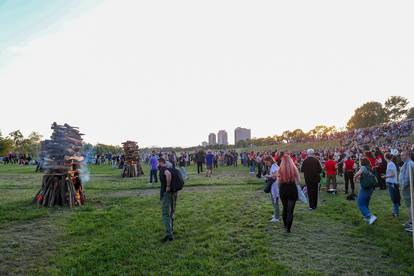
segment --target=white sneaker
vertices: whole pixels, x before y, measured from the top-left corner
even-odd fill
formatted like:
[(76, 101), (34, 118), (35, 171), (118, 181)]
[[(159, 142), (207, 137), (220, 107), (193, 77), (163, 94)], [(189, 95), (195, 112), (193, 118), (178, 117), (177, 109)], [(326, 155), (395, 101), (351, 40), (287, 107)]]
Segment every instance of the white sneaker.
[(374, 223), (375, 223), (375, 222), (377, 219), (377, 217), (373, 215), (372, 215), (368, 221), (368, 224), (371, 225)]
[(280, 221), (280, 220), (273, 217), (270, 221), (270, 222), (275, 223), (281, 222)]

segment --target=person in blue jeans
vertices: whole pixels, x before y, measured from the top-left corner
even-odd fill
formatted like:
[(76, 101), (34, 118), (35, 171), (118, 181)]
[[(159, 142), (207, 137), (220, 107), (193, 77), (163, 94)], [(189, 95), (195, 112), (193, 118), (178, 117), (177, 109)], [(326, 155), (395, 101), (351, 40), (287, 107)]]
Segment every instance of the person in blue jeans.
[(389, 152), (385, 155), (385, 159), (387, 163), (387, 165), (386, 174), (382, 177), (385, 179), (386, 185), (387, 185), (390, 197), (393, 204), (392, 215), (395, 217), (399, 216), (400, 201), (401, 199), (400, 192), (397, 175), (398, 175), (397, 168), (393, 161), (392, 160), (392, 156)]
[[(377, 220), (377, 217), (373, 215), (372, 214), (369, 209), (369, 205), (374, 188), (372, 187), (365, 189), (361, 186), (360, 189), (358, 196), (357, 203), (358, 207), (366, 222), (371, 225)], [(359, 171), (355, 174), (355, 180), (364, 176), (372, 172), (370, 161), (366, 158), (362, 158), (364, 159), (361, 159), (361, 167)]]
[(208, 153), (205, 158), (207, 170), (206, 175), (206, 177), (211, 177), (213, 169), (214, 157), (215, 159), (214, 153), (213, 155), (210, 149), (208, 152)]
[(150, 171), (150, 184), (157, 183), (158, 181), (157, 177), (158, 165), (158, 159), (159, 159), (157, 155), (156, 155), (154, 151), (153, 150), (152, 154), (149, 159)]

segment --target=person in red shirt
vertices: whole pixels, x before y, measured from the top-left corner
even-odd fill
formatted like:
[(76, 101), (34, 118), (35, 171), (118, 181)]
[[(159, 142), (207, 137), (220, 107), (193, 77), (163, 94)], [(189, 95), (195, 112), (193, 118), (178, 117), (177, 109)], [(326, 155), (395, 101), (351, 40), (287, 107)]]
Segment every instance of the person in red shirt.
[(345, 159), (343, 167), (344, 172), (345, 188), (345, 194), (348, 194), (348, 190), (349, 184), (350, 182), (351, 186), (352, 193), (353, 195), (355, 191), (354, 176), (355, 171), (354, 169), (355, 165), (355, 161), (350, 157), (348, 155)]
[(376, 159), (374, 157), (372, 152), (370, 151), (366, 151), (365, 153), (365, 157), (369, 160), (371, 167), (371, 168), (375, 168), (376, 164)]
[(327, 191), (335, 193), (336, 191), (337, 184), (336, 180), (337, 168), (337, 164), (333, 159), (333, 155), (329, 155), (328, 159), (325, 163), (325, 169), (327, 177)]

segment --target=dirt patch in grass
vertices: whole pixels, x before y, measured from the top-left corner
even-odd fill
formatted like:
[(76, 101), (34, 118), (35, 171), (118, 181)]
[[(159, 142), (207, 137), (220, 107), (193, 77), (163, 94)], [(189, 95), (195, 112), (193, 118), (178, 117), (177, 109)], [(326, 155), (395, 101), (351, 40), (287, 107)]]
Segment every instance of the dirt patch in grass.
[(25, 275), (38, 272), (43, 267), (50, 265), (48, 261), (56, 249), (56, 244), (59, 234), (59, 230), (57, 226), (51, 224), (48, 218), (42, 218), (11, 225), (5, 229), (0, 229), (0, 275)]
[(284, 231), (282, 222), (275, 225), (269, 225), (265, 230), (271, 237), (272, 249), (274, 253), (274, 259), (279, 262), (289, 265), (295, 273), (315, 272), (330, 275), (392, 275), (399, 271), (399, 265), (392, 262), (392, 259), (384, 255), (381, 248), (370, 242), (368, 237), (358, 237), (358, 235), (353, 235), (355, 229), (349, 224), (344, 224), (339, 221), (319, 216), (307, 210), (304, 204), (298, 203), (296, 207), (292, 233), (288, 234)]
[[(112, 198), (123, 198), (127, 197), (144, 196), (149, 196), (158, 195), (160, 191), (159, 188), (154, 188), (150, 189), (142, 189), (126, 190), (122, 190), (114, 192), (110, 192), (102, 194), (100, 196)], [(184, 188), (183, 191), (182, 191), (178, 193), (197, 192), (212, 192), (216, 190), (226, 188), (222, 186), (192, 186), (190, 187)]]

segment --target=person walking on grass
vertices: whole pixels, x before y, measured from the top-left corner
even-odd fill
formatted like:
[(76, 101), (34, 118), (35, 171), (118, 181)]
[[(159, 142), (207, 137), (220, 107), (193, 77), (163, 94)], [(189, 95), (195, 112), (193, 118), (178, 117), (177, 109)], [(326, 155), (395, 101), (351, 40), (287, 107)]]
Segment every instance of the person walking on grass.
[(291, 227), (293, 222), (294, 210), (296, 203), (298, 199), (298, 192), (297, 187), (300, 183), (300, 175), (298, 170), (291, 158), (288, 154), (284, 154), (282, 158), (280, 167), (278, 173), (277, 180), (279, 184), (279, 192), (283, 207), (283, 222), (286, 229), (287, 233), (291, 233)]
[(405, 227), (405, 231), (410, 232), (412, 232), (412, 225), (411, 202), (410, 179), (410, 169), (414, 171), (414, 163), (411, 158), (411, 154), (410, 151), (406, 150), (401, 153), (401, 158), (404, 163), (402, 167), (401, 168), (399, 178), (402, 192), (402, 196), (404, 200), (405, 204), (408, 209), (408, 210), (409, 215), (407, 223), (403, 226)]
[(179, 169), (184, 179), (187, 179), (188, 177), (186, 169), (186, 158), (184, 154), (183, 154), (179, 157), (178, 161), (179, 167)]
[(160, 195), (162, 215), (162, 221), (165, 227), (166, 236), (162, 240), (162, 242), (173, 241), (174, 237), (173, 238), (174, 229), (173, 231), (174, 225), (174, 213), (176, 208), (177, 196), (177, 192), (171, 192), (172, 175), (169, 168), (168, 169), (166, 161), (163, 157), (158, 160), (159, 163), (160, 177), (161, 186), (160, 191)]
[(392, 213), (393, 217), (398, 217), (399, 215), (400, 199), (401, 199), (400, 194), (400, 189), (399, 187), (397, 175), (398, 175), (397, 168), (393, 161), (392, 160), (392, 156), (390, 153), (386, 153), (384, 158), (387, 163), (386, 172), (382, 177), (385, 181), (386, 185), (388, 188), (389, 193), (393, 206)]
[(279, 169), (278, 165), (276, 164), (271, 156), (267, 156), (264, 161), (266, 165), (266, 166), (270, 167), (270, 171), (268, 175), (267, 176), (267, 181), (271, 181), (272, 183), (270, 194), (270, 197), (274, 211), (274, 213), (270, 222), (275, 223), (280, 222), (279, 199), (280, 201), (279, 190), (279, 186), (276, 180), (277, 180), (277, 173)]
[(155, 153), (155, 151), (153, 151), (149, 159), (150, 171), (150, 184), (157, 183), (158, 181), (157, 175), (158, 167), (158, 158), (159, 158)]
[(366, 222), (371, 225), (377, 220), (376, 216), (372, 215), (369, 209), (369, 205), (375, 186), (372, 181), (377, 178), (376, 177), (373, 172), (371, 165), (371, 162), (366, 157), (361, 160), (361, 166), (359, 170), (355, 175), (355, 180), (360, 179), (360, 190), (358, 196), (357, 203), (358, 207)]
[(250, 174), (252, 177), (255, 173), (256, 163), (256, 155), (254, 151), (251, 151), (249, 155), (248, 153), (248, 161), (250, 168)]
[(215, 157), (214, 154), (212, 154), (211, 150), (209, 150), (205, 158), (207, 170), (206, 173), (206, 177), (211, 177), (213, 169), (214, 161)]
[(322, 167), (318, 159), (314, 157), (314, 150), (310, 148), (307, 152), (307, 158), (303, 161), (302, 165), (301, 170), (304, 174), (305, 181), (309, 200), (309, 210), (314, 210), (317, 208), (319, 189), (320, 182), (321, 178), (320, 176), (322, 172)]
[(328, 161), (325, 162), (325, 167), (327, 178), (327, 182), (326, 184), (327, 188), (327, 192), (334, 194), (336, 193), (337, 183), (336, 179), (337, 169), (337, 163), (333, 160), (333, 156), (331, 153), (328, 158)]

